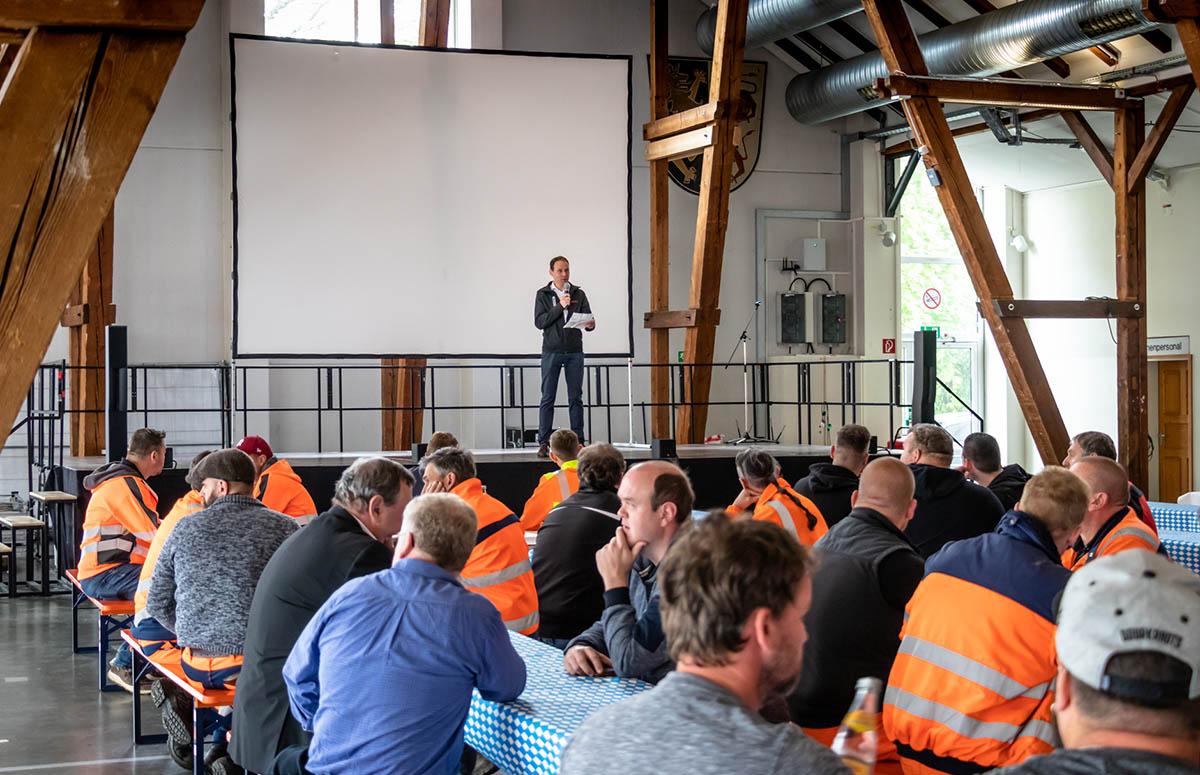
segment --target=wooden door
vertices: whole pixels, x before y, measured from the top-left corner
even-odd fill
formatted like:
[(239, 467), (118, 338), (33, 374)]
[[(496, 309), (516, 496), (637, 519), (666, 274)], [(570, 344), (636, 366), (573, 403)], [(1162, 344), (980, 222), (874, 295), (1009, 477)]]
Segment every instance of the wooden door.
[(1192, 406), (1191, 359), (1186, 360), (1166, 360), (1158, 362), (1158, 411), (1159, 436), (1158, 443), (1159, 465), (1159, 500), (1172, 503), (1181, 495), (1192, 490)]

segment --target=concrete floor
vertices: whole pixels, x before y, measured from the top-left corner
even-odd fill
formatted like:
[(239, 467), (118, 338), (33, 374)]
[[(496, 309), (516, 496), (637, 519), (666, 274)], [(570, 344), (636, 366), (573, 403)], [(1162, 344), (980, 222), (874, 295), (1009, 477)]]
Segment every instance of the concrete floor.
[[(133, 746), (131, 727), (131, 696), (124, 692), (97, 692), (97, 656), (93, 653), (71, 653), (71, 600), (69, 595), (47, 597), (0, 598), (0, 773), (20, 773), (92, 775), (103, 773), (130, 773), (138, 775), (180, 775), (185, 772), (171, 761), (163, 744)], [(80, 611), (80, 643), (94, 643), (96, 615), (94, 609)], [(147, 696), (142, 699), (146, 733), (161, 732), (158, 714)]]

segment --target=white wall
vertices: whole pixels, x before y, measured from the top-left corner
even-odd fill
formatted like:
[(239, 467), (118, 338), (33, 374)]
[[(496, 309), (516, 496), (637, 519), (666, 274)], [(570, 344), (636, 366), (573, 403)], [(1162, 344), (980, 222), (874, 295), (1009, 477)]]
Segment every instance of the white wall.
[[(1025, 194), (1024, 223), (1032, 246), (1027, 257), (1028, 298), (1079, 299), (1088, 296), (1115, 296), (1115, 223), (1112, 191), (1103, 181)], [(1151, 182), (1147, 187), (1147, 324), (1149, 337), (1191, 335), (1193, 343), (1200, 341), (1200, 306), (1195, 303), (1195, 214), (1200, 206), (1200, 169), (1178, 169), (1173, 171), (1169, 191)], [(1031, 321), (1031, 331), (1070, 434), (1095, 428), (1116, 437), (1116, 351), (1107, 322), (1101, 320), (1059, 321)], [(1200, 467), (1192, 475), (1200, 482)], [(1193, 413), (1198, 409), (1193, 394)]]

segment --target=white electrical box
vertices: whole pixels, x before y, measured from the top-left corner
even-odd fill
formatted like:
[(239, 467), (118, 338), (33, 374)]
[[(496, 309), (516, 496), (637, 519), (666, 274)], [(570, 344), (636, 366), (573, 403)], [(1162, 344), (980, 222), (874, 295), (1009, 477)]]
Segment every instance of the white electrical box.
[(801, 260), (802, 270), (810, 272), (817, 271), (826, 271), (827, 267), (826, 240), (822, 238), (806, 238), (803, 242), (803, 254)]

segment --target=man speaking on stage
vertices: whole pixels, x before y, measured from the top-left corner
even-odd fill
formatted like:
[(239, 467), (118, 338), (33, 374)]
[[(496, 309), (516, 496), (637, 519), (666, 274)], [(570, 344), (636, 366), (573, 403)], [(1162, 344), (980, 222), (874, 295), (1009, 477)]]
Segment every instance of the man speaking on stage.
[(539, 412), (538, 457), (547, 458), (549, 454), (549, 438), (553, 430), (554, 408), (560, 372), (565, 370), (570, 424), (582, 445), (584, 439), (583, 426), (582, 385), (584, 370), (584, 357), (582, 343), (582, 330), (594, 330), (595, 324), (588, 299), (583, 289), (570, 283), (570, 264), (564, 256), (556, 256), (549, 262), (551, 282), (538, 290), (535, 297), (534, 316), (535, 326), (542, 331), (541, 378), (541, 396)]

